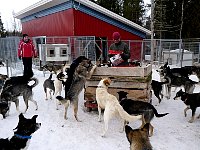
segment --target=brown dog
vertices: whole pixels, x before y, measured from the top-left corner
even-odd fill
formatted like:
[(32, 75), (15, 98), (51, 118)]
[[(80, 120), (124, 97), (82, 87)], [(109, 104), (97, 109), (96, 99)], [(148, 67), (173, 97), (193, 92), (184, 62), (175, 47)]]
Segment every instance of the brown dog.
[(150, 142), (148, 132), (149, 134), (149, 124), (147, 124), (149, 123), (145, 124), (143, 128), (139, 129), (135, 129), (133, 130), (130, 126), (126, 125), (125, 128), (126, 135), (128, 140), (130, 143), (130, 150), (152, 150), (152, 147)]

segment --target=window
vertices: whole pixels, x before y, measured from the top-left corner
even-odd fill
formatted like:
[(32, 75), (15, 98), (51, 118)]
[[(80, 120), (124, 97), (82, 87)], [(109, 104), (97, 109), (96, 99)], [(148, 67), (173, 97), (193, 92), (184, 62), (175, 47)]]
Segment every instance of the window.
[(67, 48), (60, 48), (60, 55), (61, 57), (66, 56), (67, 56)]
[(55, 50), (53, 49), (48, 49), (47, 57), (55, 57)]

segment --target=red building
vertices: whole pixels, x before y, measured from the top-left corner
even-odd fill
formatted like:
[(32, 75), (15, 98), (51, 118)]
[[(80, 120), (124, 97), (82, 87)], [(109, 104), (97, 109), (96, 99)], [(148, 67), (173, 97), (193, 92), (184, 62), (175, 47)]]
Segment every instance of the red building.
[[(110, 11), (88, 0), (43, 0), (17, 13), (15, 17), (21, 20), (22, 26), (22, 32), (27, 34), (32, 37), (41, 36), (94, 36), (98, 39), (99, 38), (112, 41), (112, 32), (118, 31), (121, 35), (121, 40), (142, 40), (147, 37), (145, 35), (150, 35), (150, 31), (126, 19), (125, 18)], [(134, 58), (140, 57), (140, 49), (136, 48), (133, 53), (139, 55)], [(110, 43), (107, 44), (110, 45)]]

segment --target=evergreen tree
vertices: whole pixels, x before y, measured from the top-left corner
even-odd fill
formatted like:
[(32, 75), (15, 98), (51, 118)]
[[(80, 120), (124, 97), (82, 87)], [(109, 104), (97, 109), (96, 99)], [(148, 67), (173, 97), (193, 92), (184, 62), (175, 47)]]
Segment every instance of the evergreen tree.
[(105, 0), (96, 0), (96, 3), (94, 0), (90, 0), (105, 8), (117, 14), (122, 15), (122, 0), (109, 0), (111, 1)]
[[(155, 0), (154, 22), (154, 28), (156, 36), (156, 38), (179, 39), (181, 34), (181, 38), (199, 38), (200, 32), (200, 11), (199, 7), (200, 5), (200, 1), (198, 0)], [(181, 20), (182, 12), (183, 11), (183, 16), (183, 20)], [(181, 28), (181, 24), (183, 23), (182, 30)], [(182, 11), (182, 4), (185, 4), (183, 5), (183, 9)]]
[(200, 1), (198, 0), (184, 0), (184, 8), (183, 21), (182, 38), (199, 38), (200, 36)]
[(132, 21), (137, 24), (142, 25), (143, 25), (145, 10), (144, 4), (143, 0), (123, 0), (123, 16), (131, 21)]
[(0, 17), (0, 37), (5, 37), (6, 35), (5, 28), (4, 30), (3, 24), (1, 18), (1, 14)]

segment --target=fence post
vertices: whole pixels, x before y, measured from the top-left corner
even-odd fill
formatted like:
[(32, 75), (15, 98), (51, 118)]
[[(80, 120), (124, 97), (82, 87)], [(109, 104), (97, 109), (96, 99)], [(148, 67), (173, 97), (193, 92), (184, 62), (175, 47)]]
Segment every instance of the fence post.
[(8, 64), (8, 60), (6, 58), (5, 62), (6, 60), (6, 65), (7, 75), (9, 78), (9, 69)]

